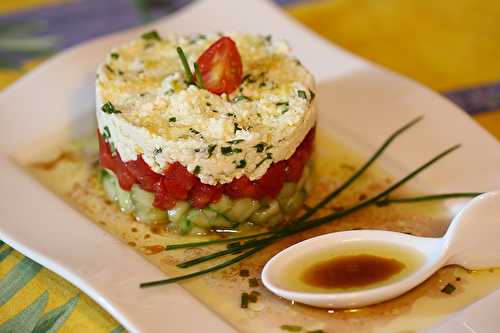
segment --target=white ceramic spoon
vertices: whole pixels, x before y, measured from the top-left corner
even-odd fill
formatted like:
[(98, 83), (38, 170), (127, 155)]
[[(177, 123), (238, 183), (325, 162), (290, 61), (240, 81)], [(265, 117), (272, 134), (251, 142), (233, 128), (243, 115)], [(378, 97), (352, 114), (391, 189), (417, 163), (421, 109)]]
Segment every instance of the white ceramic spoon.
[[(318, 307), (329, 308), (350, 308), (364, 306), (384, 301), (398, 296), (413, 288), (424, 281), (443, 266), (455, 264), (471, 270), (500, 267), (500, 191), (486, 193), (475, 198), (469, 202), (453, 220), (443, 238), (430, 238), (418, 237), (395, 232), (370, 230), (361, 230), (331, 233), (306, 240), (290, 247), (275, 255), (265, 266), (262, 273), (263, 284), (271, 291), (277, 295), (290, 300)], [(413, 273), (393, 283), (373, 288), (350, 292), (334, 292), (322, 293), (287, 290), (282, 281), (284, 269), (299, 259), (309, 255), (313, 258), (319, 252), (344, 246), (353, 244), (353, 242), (388, 245), (395, 247), (409, 248), (421, 253), (424, 258), (422, 263)]]

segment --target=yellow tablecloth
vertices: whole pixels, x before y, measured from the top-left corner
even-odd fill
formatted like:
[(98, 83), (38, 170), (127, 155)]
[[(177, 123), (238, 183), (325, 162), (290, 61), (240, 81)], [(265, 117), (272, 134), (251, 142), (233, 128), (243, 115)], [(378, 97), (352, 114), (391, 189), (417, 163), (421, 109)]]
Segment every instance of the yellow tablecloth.
[[(486, 83), (500, 79), (500, 44), (498, 39), (500, 35), (500, 2), (493, 0), (476, 1), (472, 0), (415, 0), (411, 1), (389, 0), (379, 1), (364, 0), (311, 1), (287, 8), (291, 15), (334, 42), (353, 52), (413, 78), (439, 91)], [(35, 327), (37, 332), (93, 332), (119, 332), (124, 329), (93, 301), (65, 280), (14, 251), (4, 244), (0, 249), (0, 326), (0, 332), (25, 332), (19, 327)], [(54, 0), (1, 0), (0, 5), (0, 15), (37, 6), (50, 5), (62, 1)], [(500, 139), (500, 111), (478, 114), (475, 119)], [(0, 88), (4, 87), (34, 67), (39, 60), (28, 61), (21, 69), (0, 70)], [(17, 280), (17, 289), (5, 288), (6, 281)], [(28, 318), (39, 318), (33, 324)], [(18, 316), (24, 310), (25, 317)]]

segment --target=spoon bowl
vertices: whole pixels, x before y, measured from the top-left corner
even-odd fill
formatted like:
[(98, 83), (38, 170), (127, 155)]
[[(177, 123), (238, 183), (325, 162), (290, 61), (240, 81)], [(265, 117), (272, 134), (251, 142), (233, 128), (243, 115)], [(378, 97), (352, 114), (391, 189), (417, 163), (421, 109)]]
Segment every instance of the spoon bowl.
[[(418, 237), (396, 232), (372, 230), (360, 230), (331, 233), (312, 238), (294, 245), (280, 252), (267, 262), (262, 273), (263, 284), (273, 293), (289, 300), (324, 308), (350, 308), (364, 306), (381, 302), (397, 297), (420, 284), (442, 267), (451, 264), (457, 264), (469, 269), (480, 269), (500, 266), (500, 191), (484, 193), (470, 201), (453, 220), (444, 237), (440, 238)], [(306, 257), (313, 259), (316, 254), (326, 251), (333, 253), (349, 246), (373, 244), (375, 249), (378, 246), (389, 246), (395, 250), (410, 251), (421, 258), (419, 265), (408, 274), (386, 284), (356, 290), (308, 291), (290, 287), (283, 279), (283, 271)]]

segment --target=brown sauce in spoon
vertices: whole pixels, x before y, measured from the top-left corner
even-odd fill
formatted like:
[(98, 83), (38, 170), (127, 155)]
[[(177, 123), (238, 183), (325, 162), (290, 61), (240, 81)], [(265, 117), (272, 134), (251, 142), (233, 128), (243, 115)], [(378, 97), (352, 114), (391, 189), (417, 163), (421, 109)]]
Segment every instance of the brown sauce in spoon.
[(372, 284), (386, 280), (402, 271), (407, 266), (403, 263), (394, 259), (365, 254), (349, 255), (339, 256), (329, 260), (319, 262), (308, 269), (303, 273), (302, 278), (303, 282), (311, 286), (329, 289), (340, 288), (344, 289), (368, 286)]

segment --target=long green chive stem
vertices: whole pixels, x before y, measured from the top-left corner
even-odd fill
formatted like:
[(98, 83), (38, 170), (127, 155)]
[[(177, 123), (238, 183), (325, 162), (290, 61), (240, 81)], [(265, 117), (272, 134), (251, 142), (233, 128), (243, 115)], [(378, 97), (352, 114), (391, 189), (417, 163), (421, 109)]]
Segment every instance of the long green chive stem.
[(261, 250), (264, 247), (257, 247), (244, 253), (236, 257), (209, 268), (188, 274), (171, 278), (155, 281), (143, 283), (140, 284), (140, 287), (143, 288), (161, 285), (165, 284), (169, 284), (188, 279), (202, 275), (208, 273), (219, 270), (239, 262)]
[(194, 65), (194, 70), (196, 78), (196, 82), (197, 86), (201, 89), (203, 89), (205, 88), (202, 76), (199, 67), (198, 63), (195, 62)]
[(395, 139), (400, 135), (410, 128), (423, 119), (423, 116), (419, 116), (400, 128), (389, 137), (364, 165), (360, 168), (346, 181), (338, 188), (329, 194), (322, 200), (312, 208), (299, 218), (299, 221), (304, 221), (313, 215), (317, 211), (323, 207), (332, 200), (340, 194), (347, 188), (367, 170), (380, 156)]
[(375, 203), (384, 198), (426, 169), (444, 157), (460, 147), (460, 145), (456, 145), (446, 150), (413, 171), (399, 181), (377, 195), (371, 198), (349, 208), (343, 211), (337, 212), (320, 218), (296, 225), (291, 226), (278, 231), (266, 241), (264, 240), (252, 249), (234, 258), (225, 261), (221, 263), (200, 271), (167, 279), (152, 282), (142, 283), (139, 287), (148, 287), (152, 286), (172, 283), (196, 277), (204, 274), (222, 269), (245, 259), (272, 244), (274, 240), (280, 239), (296, 233), (310, 229), (347, 215)]
[(223, 256), (230, 254), (236, 253), (246, 249), (253, 248), (260, 245), (273, 240), (273, 237), (269, 237), (264, 239), (246, 243), (241, 245), (232, 247), (228, 249), (220, 251), (204, 256), (200, 257), (178, 264), (177, 267), (182, 268), (186, 268)]
[(302, 223), (293, 224), (283, 228), (283, 230), (279, 230), (278, 233), (282, 233), (286, 236), (294, 233), (312, 228), (328, 222), (333, 218), (334, 219), (345, 216), (355, 211), (375, 203), (386, 197), (398, 188), (441, 159), (462, 146), (458, 144), (446, 150), (422, 165), (388, 188), (377, 195), (345, 210), (338, 212), (313, 220)]
[(421, 202), (426, 201), (431, 201), (447, 199), (460, 198), (472, 198), (483, 194), (483, 192), (460, 192), (456, 193), (449, 193), (433, 195), (428, 195), (412, 197), (400, 198), (385, 198), (375, 203), (378, 206), (385, 206), (390, 204), (405, 203)]
[[(388, 138), (384, 142), (363, 166), (350, 177), (338, 188), (330, 193), (321, 201), (309, 210), (303, 215), (297, 219), (296, 223), (304, 221), (310, 217), (325, 205), (339, 195), (366, 171), (397, 137), (423, 119), (423, 116), (419, 116), (397, 130)], [(237, 241), (262, 237), (274, 234), (276, 231), (265, 232), (251, 235), (238, 237), (200, 242), (196, 242), (179, 244), (167, 245), (166, 250), (171, 250), (185, 248), (201, 247), (204, 246), (224, 243)]]
[(186, 82), (191, 85), (194, 81), (193, 76), (185, 55), (181, 47), (177, 47), (177, 52), (181, 61), (182, 65), (184, 69), (186, 78)]
[(270, 235), (274, 233), (273, 231), (268, 231), (270, 232), (266, 232), (244, 236), (213, 240), (200, 242), (185, 243), (177, 244), (167, 245), (165, 249), (166, 251), (178, 249), (187, 248), (200, 247), (209, 245), (225, 243), (230, 242), (236, 242), (242, 240), (252, 239), (265, 236)]

